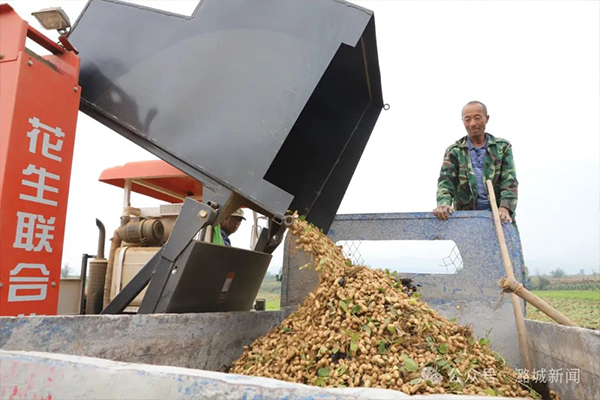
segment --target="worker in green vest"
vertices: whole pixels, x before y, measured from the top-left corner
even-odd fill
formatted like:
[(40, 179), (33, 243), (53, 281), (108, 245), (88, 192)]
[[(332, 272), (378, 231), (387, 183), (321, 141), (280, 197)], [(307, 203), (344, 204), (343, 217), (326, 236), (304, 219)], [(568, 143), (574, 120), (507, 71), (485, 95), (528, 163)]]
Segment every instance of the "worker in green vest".
[(229, 236), (236, 232), (239, 228), (242, 220), (245, 220), (243, 209), (239, 208), (224, 220), (221, 224), (216, 226), (213, 228), (212, 243), (219, 244), (226, 246), (231, 246), (231, 242)]

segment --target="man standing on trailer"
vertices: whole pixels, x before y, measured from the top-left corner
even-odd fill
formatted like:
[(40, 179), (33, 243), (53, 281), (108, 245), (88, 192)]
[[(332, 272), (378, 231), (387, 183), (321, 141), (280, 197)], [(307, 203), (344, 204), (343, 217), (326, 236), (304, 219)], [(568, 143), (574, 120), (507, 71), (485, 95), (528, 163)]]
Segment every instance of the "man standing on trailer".
[(489, 118), (486, 107), (481, 101), (471, 101), (464, 106), (462, 112), (462, 120), (468, 135), (458, 140), (446, 150), (438, 181), (437, 196), (437, 206), (433, 211), (434, 215), (441, 220), (447, 220), (454, 210), (491, 210), (485, 184), (487, 178), (492, 181), (498, 205), (500, 218), (503, 223), (508, 223), (513, 221), (517, 204), (518, 192), (518, 182), (516, 176), (511, 144), (505, 139), (497, 138), (485, 131)]

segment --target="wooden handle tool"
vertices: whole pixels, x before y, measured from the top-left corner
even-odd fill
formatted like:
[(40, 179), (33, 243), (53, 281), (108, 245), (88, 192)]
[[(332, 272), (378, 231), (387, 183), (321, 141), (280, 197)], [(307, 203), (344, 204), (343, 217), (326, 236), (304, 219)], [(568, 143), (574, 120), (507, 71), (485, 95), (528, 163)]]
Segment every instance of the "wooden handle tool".
[[(515, 293), (510, 293), (518, 334), (519, 345), (524, 368), (529, 372), (533, 372), (533, 366), (530, 349), (527, 340), (527, 334), (525, 326), (523, 313), (519, 297)], [(511, 261), (508, 252), (501, 223), (493, 186), (491, 180), (487, 180), (486, 183), (498, 240), (500, 246), (506, 274), (509, 280), (515, 280)]]

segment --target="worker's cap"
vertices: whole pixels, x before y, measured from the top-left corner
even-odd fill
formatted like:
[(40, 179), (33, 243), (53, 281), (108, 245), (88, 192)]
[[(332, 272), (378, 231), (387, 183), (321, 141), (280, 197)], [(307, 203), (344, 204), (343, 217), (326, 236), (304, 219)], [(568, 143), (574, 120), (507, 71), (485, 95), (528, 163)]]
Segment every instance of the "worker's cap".
[(239, 208), (231, 214), (231, 217), (239, 217), (243, 219), (244, 220), (246, 220), (244, 216), (244, 213), (242, 209), (240, 208)]

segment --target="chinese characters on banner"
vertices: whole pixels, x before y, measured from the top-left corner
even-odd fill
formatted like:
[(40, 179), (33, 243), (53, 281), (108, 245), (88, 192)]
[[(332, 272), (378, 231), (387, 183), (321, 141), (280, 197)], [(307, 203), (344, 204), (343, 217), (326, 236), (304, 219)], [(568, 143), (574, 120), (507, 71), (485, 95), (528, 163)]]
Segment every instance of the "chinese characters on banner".
[[(8, 293), (8, 302), (45, 301), (48, 293), (48, 285), (51, 285), (48, 268), (44, 262), (40, 262), (40, 257), (30, 257), (30, 254), (41, 253), (47, 255), (53, 251), (52, 247), (54, 226), (56, 218), (56, 212), (51, 208), (41, 208), (48, 211), (46, 215), (17, 211), (17, 220), (13, 248), (23, 250), (22, 260), (10, 270)], [(34, 159), (22, 171), (22, 185), (19, 197), (22, 202), (24, 209), (31, 208), (26, 206), (25, 202), (54, 207), (58, 206), (58, 199), (51, 194), (59, 194), (59, 188), (53, 185), (52, 180), (59, 181), (61, 175), (51, 172), (53, 164), (37, 158), (44, 163), (40, 165), (33, 164)], [(34, 117), (28, 120), (31, 125), (31, 129), (26, 135), (29, 140), (28, 152), (32, 154), (41, 154), (45, 159), (60, 163), (62, 159), (59, 154), (62, 147), (64, 134), (59, 127), (51, 127), (42, 123), (38, 118)]]
[(16, 57), (0, 63), (2, 71), (2, 98), (1, 118), (6, 121), (1, 130), (0, 214), (2, 228), (0, 232), (0, 316), (52, 315), (57, 313), (66, 213), (80, 91), (77, 85), (79, 60), (74, 54), (67, 53), (49, 56), (59, 68), (68, 64), (73, 67), (60, 73), (22, 51)]

